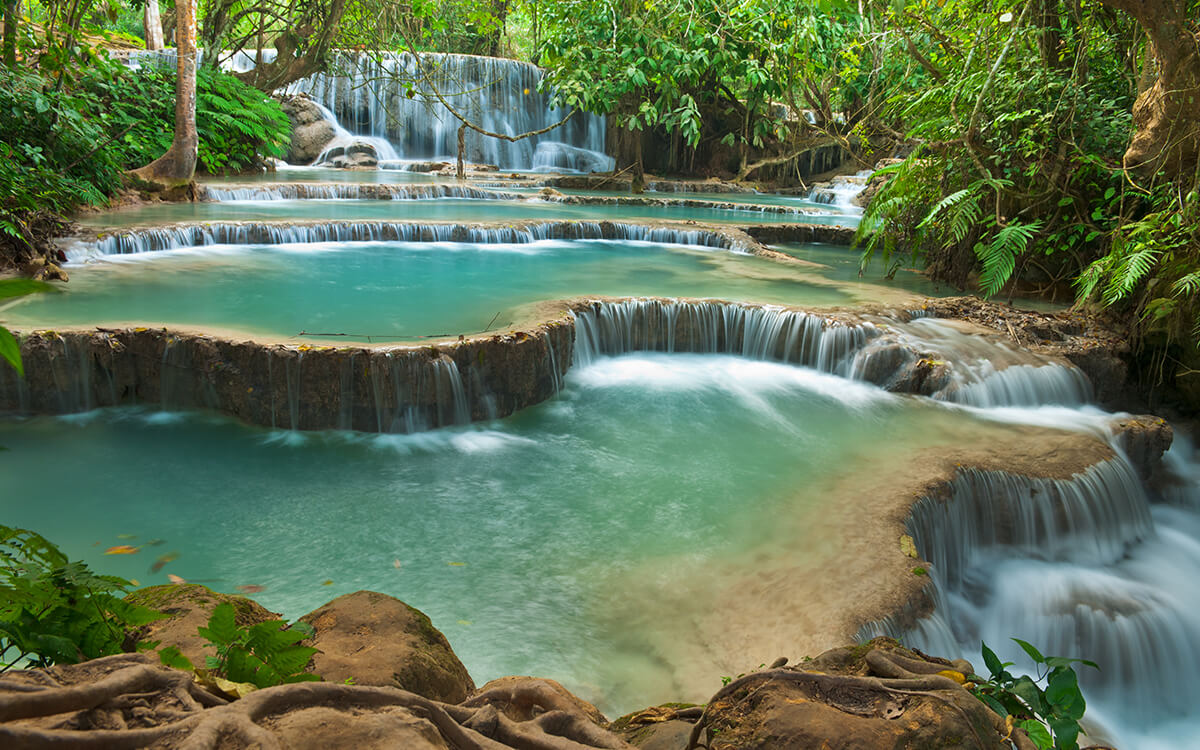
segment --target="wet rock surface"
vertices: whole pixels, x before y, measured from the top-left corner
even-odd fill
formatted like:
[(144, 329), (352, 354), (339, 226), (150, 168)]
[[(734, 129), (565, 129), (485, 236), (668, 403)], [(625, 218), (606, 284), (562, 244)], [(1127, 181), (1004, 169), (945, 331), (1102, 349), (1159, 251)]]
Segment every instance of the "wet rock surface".
[(314, 635), (304, 643), (320, 650), (313, 657), (310, 671), (331, 682), (342, 682), (348, 679), (358, 685), (395, 687), (435, 700), (454, 703), (462, 702), (475, 688), (467, 670), (457, 658), (446, 639), (425, 614), (390, 596), (370, 591), (360, 591), (342, 596), (299, 619), (314, 628)]
[(292, 137), (284, 160), (288, 163), (306, 165), (312, 163), (335, 137), (335, 124), (327, 119), (317, 104), (304, 93), (282, 99), (280, 105), (292, 124)]

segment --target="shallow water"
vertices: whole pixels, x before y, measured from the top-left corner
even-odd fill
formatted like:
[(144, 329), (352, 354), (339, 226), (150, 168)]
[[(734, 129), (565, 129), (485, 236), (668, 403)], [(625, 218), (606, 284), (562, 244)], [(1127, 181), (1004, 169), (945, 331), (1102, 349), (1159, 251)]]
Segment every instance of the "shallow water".
[[(405, 436), (269, 431), (203, 415), (108, 409), (65, 418), (0, 419), (0, 472), (7, 480), (0, 507), (4, 523), (36, 529), (97, 569), (151, 583), (165, 583), (168, 572), (228, 592), (242, 585), (264, 586), (255, 599), (292, 619), (340, 594), (362, 589), (382, 590), (426, 612), (446, 634), (478, 684), (506, 673), (552, 676), (613, 715), (666, 700), (701, 700), (719, 686), (719, 677), (753, 666), (703, 636), (721, 590), (776, 564), (820, 567), (838, 548), (826, 514), (851, 500), (862, 463), (871, 456), (884, 466), (928, 445), (982, 440), (991, 427), (960, 411), (795, 367), (721, 356), (628, 354), (570, 372), (559, 398), (495, 423)], [(762, 628), (789, 627), (772, 613), (789, 595), (780, 589), (763, 602)], [(122, 543), (142, 547), (135, 555), (106, 556), (103, 550)], [(180, 556), (156, 574), (148, 570), (158, 555), (175, 552)]]
[(577, 205), (531, 200), (513, 201), (440, 198), (429, 200), (254, 200), (242, 201), (150, 204), (108, 212), (85, 215), (77, 220), (85, 227), (118, 228), (186, 222), (267, 220), (296, 221), (320, 220), (457, 221), (484, 222), (527, 220), (594, 220), (691, 221), (706, 224), (775, 224), (784, 223), (853, 225), (850, 221), (832, 213), (824, 216), (749, 210), (726, 210), (685, 206), (619, 206)]
[(585, 295), (692, 297), (712, 297), (768, 303), (825, 306), (849, 304), (855, 297), (823, 282), (820, 271), (723, 250), (642, 242), (549, 240), (523, 244), (410, 243), (316, 243), (270, 246), (207, 246), (175, 251), (103, 256), (99, 262), (70, 267), (71, 281), (59, 294), (26, 297), (2, 313), (8, 324), (16, 328), (133, 323), (227, 329), (282, 338), (300, 334), (344, 334), (388, 340), (469, 333), (504, 327), (521, 319), (521, 305)]

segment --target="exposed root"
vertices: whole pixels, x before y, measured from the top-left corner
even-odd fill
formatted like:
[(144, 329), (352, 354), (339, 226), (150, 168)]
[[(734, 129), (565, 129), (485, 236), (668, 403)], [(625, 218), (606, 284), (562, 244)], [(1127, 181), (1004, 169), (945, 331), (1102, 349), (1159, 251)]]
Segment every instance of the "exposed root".
[[(583, 750), (630, 747), (595, 721), (584, 708), (545, 682), (533, 680), (487, 691), (461, 705), (449, 705), (395, 688), (360, 686), (317, 682), (289, 684), (257, 691), (237, 701), (227, 702), (197, 687), (190, 673), (163, 667), (145, 655), (122, 655), (54, 669), (49, 684), (31, 672), (15, 672), (0, 679), (0, 747), (15, 750), (27, 748), (115, 748), (177, 747), (186, 750), (252, 747), (273, 750), (286, 746), (276, 730), (282, 718), (314, 708), (339, 710), (350, 722), (362, 714), (402, 712), (411, 718), (409, 725), (431, 725), (446, 744), (458, 750)], [(395, 746), (405, 746), (407, 737), (397, 734)]]

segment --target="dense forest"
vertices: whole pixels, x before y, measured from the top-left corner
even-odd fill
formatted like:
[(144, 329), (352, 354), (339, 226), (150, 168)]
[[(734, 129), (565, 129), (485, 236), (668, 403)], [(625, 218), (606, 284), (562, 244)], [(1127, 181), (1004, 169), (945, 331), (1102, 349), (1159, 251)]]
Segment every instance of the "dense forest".
[[(0, 226), (10, 255), (22, 253), (61, 225), (56, 215), (107, 202), (171, 145), (176, 108), (175, 73), (161, 69), (132, 72), (109, 55), (175, 41), (222, 53), (201, 56), (196, 76), (195, 123), (199, 145), (197, 169), (212, 174), (256, 169), (286, 149), (289, 122), (269, 94), (291, 82), (339, 64), (338, 50), (453, 52), (503, 56), (534, 62), (546, 71), (543, 84), (562, 105), (607, 115), (614, 126), (637, 135), (630, 168), (767, 183), (765, 166), (784, 164), (813, 142), (834, 140), (867, 169), (884, 157), (899, 156), (880, 174), (891, 177), (872, 202), (858, 234), (863, 256), (921, 265), (938, 278), (1004, 298), (1018, 291), (1071, 296), (1087, 309), (1109, 309), (1127, 324), (1150, 381), (1186, 384), (1197, 377), (1200, 330), (1200, 4), (1192, 0), (1031, 0), (1001, 3), (927, 2), (596, 0), (425, 1), (317, 0), (302, 3), (201, 0), (193, 16), (159, 0), (5, 0), (0, 73)], [(222, 63), (238, 52), (254, 63), (231, 72)]]

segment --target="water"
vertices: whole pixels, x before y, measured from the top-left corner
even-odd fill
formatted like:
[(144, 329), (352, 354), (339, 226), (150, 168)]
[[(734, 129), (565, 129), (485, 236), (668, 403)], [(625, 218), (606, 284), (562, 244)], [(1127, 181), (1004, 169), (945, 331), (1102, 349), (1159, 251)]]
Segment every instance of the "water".
[[(305, 91), (335, 114), (338, 123), (351, 133), (385, 139), (394, 145), (397, 159), (452, 160), (456, 157), (460, 119), (435, 97), (435, 88), (459, 114), (487, 131), (513, 136), (540, 130), (563, 120), (570, 110), (550, 107), (550, 97), (538, 91), (543, 72), (533, 65), (508, 59), (446, 54), (422, 54), (419, 59), (407, 53), (341, 54), (334, 58), (331, 74), (320, 74), (291, 85), (289, 91)], [(576, 112), (561, 126), (545, 134), (510, 142), (468, 130), (465, 136), (465, 161), (496, 165), (503, 169), (535, 169), (549, 171), (610, 171), (615, 161), (604, 153), (605, 124), (603, 117)]]
[[(860, 469), (864, 461), (900, 473), (920, 451), (944, 452), (955, 444), (983, 442), (1008, 429), (926, 400), (904, 398), (808, 369), (717, 355), (633, 354), (597, 360), (568, 374), (558, 398), (499, 422), (404, 436), (326, 432), (305, 434), (251, 428), (203, 415), (113, 410), (68, 417), (0, 420), (0, 472), (7, 482), (0, 504), (5, 523), (37, 529), (97, 569), (151, 583), (165, 583), (168, 572), (228, 592), (243, 584), (266, 587), (254, 598), (291, 619), (341, 594), (364, 588), (392, 594), (430, 614), (479, 683), (506, 674), (550, 675), (612, 715), (667, 700), (701, 700), (717, 688), (721, 674), (733, 674), (781, 652), (795, 656), (796, 623), (778, 612), (809, 609), (840, 538), (856, 535), (864, 483), (877, 477)], [(104, 556), (105, 547), (142, 543), (165, 540), (130, 556)], [(757, 623), (729, 644), (728, 619), (734, 613)], [(768, 569), (787, 576), (788, 586), (761, 588)], [(180, 554), (157, 574), (148, 570), (158, 554)]]
[(184, 222), (263, 220), (310, 220), (467, 221), (480, 222), (526, 220), (593, 220), (690, 221), (705, 224), (767, 224), (792, 223), (849, 225), (834, 214), (816, 215), (786, 212), (702, 208), (686, 205), (576, 205), (536, 200), (482, 200), (439, 198), (430, 200), (269, 200), (181, 203), (155, 203), (108, 212), (83, 215), (78, 221), (87, 228), (104, 228), (155, 225)]
[(7, 323), (16, 328), (134, 323), (236, 331), (279, 338), (301, 333), (340, 333), (396, 339), (468, 333), (507, 326), (528, 317), (520, 308), (534, 302), (585, 296), (623, 295), (713, 297), (820, 306), (847, 304), (855, 299), (823, 281), (818, 270), (784, 264), (719, 249), (645, 242), (588, 240), (546, 240), (523, 243), (322, 242), (272, 245), (214, 245), (163, 252), (105, 256), (102, 262), (70, 267), (72, 278), (60, 294), (27, 297), (3, 312)]

